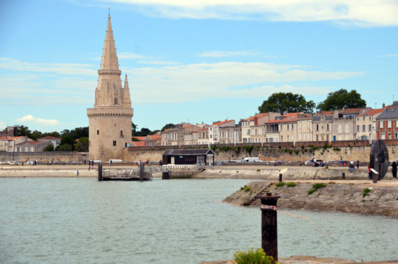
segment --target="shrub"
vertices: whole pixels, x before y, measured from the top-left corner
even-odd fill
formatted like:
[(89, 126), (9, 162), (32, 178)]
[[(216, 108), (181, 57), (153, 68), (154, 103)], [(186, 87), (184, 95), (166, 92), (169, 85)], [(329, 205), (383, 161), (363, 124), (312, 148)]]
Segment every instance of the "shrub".
[(244, 190), (246, 192), (250, 191), (251, 189), (249, 186), (245, 185), (245, 186), (240, 188), (240, 190)]
[(270, 264), (274, 263), (279, 264), (279, 262), (274, 261), (273, 257), (271, 256), (266, 256), (266, 254), (262, 248), (257, 249), (255, 252), (253, 248), (247, 252), (237, 251), (234, 255), (234, 261), (238, 264)]
[(369, 195), (369, 192), (372, 191), (368, 188), (365, 188), (363, 191), (363, 195), (362, 193), (363, 198)]
[(297, 184), (293, 182), (290, 182), (285, 185), (288, 187), (295, 187)]
[(285, 185), (285, 182), (278, 182), (276, 185), (276, 187), (281, 187)]
[(326, 187), (326, 184), (322, 183), (315, 183), (315, 185), (314, 183), (312, 187), (314, 187), (308, 191), (308, 195), (310, 195), (316, 191), (317, 189)]

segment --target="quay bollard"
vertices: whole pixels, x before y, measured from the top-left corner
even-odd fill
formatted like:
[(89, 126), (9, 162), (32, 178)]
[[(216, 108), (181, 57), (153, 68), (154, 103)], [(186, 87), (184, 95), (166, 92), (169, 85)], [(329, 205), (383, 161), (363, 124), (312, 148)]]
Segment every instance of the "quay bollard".
[(279, 182), (282, 182), (282, 174), (279, 174)]
[(98, 181), (103, 181), (102, 170), (102, 163), (99, 163), (98, 166)]
[(272, 196), (272, 193), (268, 193), (265, 195), (258, 195), (257, 198), (261, 199), (262, 223), (262, 247), (264, 251), (268, 256), (272, 256), (276, 262), (278, 259), (278, 248), (277, 225), (277, 201), (281, 196)]
[(345, 173), (343, 171), (342, 176), (342, 180), (345, 180)]

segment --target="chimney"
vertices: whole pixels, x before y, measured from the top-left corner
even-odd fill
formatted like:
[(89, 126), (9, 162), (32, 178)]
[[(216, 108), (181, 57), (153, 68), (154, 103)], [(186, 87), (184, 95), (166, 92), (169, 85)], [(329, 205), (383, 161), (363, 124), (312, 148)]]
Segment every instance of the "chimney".
[(382, 106), (382, 108), (385, 108), (385, 103), (383, 103)]

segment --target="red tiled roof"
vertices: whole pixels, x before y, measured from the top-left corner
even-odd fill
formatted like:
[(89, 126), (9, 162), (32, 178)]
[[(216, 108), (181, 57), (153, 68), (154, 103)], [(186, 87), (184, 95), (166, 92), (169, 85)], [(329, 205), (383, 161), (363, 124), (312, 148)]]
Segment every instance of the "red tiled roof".
[(279, 120), (274, 120), (276, 119), (266, 122), (265, 124), (279, 123), (288, 122), (293, 122), (297, 121), (298, 115), (301, 114), (302, 114), (302, 112), (299, 112), (295, 113), (287, 113), (283, 115), (284, 117), (283, 119)]
[(57, 137), (50, 136), (46, 136), (46, 137), (39, 138), (38, 140), (44, 139), (55, 140), (61, 140), (61, 138)]
[(8, 141), (15, 140), (20, 138), (24, 138), (24, 136), (19, 136), (15, 137), (10, 137), (3, 140), (10, 140)]
[(140, 141), (144, 141), (146, 137), (147, 136), (133, 136), (133, 138), (135, 138), (139, 140)]
[(132, 144), (132, 146), (138, 147), (142, 146), (146, 146), (146, 142), (144, 141), (133, 141)]
[(255, 115), (243, 120), (244, 121), (250, 121), (255, 119), (255, 117), (256, 117), (260, 118), (265, 116), (269, 113), (261, 113), (256, 115)]
[(386, 108), (382, 108), (380, 109), (373, 109), (363, 113), (359, 114), (358, 117), (363, 116), (372, 116), (380, 113), (384, 111), (385, 109)]
[(333, 115), (334, 113), (334, 111), (320, 111), (322, 112), (318, 112), (314, 115), (316, 116), (323, 115)]
[(211, 126), (218, 126), (223, 124), (228, 123), (232, 121), (235, 121), (233, 120), (228, 120), (224, 121), (212, 124)]
[(153, 134), (155, 135), (148, 135), (147, 138), (149, 138), (151, 140), (161, 140), (161, 135)]
[(342, 114), (347, 114), (358, 113), (367, 108), (348, 108), (343, 110), (339, 113)]

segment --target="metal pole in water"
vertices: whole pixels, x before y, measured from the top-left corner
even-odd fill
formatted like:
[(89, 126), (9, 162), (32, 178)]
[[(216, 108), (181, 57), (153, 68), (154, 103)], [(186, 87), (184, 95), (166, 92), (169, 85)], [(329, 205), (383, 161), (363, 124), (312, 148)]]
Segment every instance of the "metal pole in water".
[(262, 223), (262, 247), (264, 251), (268, 256), (272, 256), (276, 262), (278, 259), (278, 248), (277, 225), (277, 201), (281, 196), (273, 196), (272, 193), (268, 193), (265, 195), (260, 195), (256, 197), (261, 199)]

